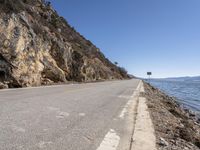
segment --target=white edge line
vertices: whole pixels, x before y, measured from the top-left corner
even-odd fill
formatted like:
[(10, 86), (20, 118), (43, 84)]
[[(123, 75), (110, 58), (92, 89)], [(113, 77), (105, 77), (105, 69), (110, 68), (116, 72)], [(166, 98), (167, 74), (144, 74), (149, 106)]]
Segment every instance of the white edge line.
[(105, 136), (99, 147), (98, 146), (97, 150), (116, 150), (119, 144), (120, 138), (115, 131), (116, 130), (111, 129), (110, 130)]
[(124, 118), (126, 113), (127, 113), (127, 109), (131, 103), (132, 100), (137, 94), (141, 89), (143, 86), (142, 85), (142, 81), (140, 81), (136, 89), (133, 93), (130, 99), (124, 107), (119, 116), (119, 118), (123, 119)]

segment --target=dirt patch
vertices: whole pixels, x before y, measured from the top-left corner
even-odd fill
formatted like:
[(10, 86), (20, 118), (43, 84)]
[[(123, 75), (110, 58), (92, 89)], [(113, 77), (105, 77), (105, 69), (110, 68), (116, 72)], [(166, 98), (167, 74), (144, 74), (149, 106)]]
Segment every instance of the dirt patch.
[(159, 150), (200, 150), (200, 124), (199, 120), (196, 115), (191, 112), (188, 110), (184, 109), (176, 102), (175, 98), (170, 97), (165, 94), (162, 92), (146, 83), (144, 83), (145, 93), (142, 93), (142, 96), (146, 97), (147, 101), (147, 103), (155, 128), (156, 135), (157, 137), (157, 146)]

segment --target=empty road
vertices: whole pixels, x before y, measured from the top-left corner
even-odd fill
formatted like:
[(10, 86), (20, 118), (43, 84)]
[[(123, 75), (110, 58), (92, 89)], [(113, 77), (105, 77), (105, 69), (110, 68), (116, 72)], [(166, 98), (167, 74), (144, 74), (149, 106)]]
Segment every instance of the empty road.
[(80, 84), (62, 85), (47, 87), (41, 87), (20, 89), (0, 90), (0, 149), (3, 150), (81, 150), (128, 150), (130, 145), (130, 141), (132, 133), (134, 117), (133, 110), (133, 104), (136, 97), (134, 93), (137, 91), (139, 80), (134, 79), (132, 80), (103, 82), (96, 83)]

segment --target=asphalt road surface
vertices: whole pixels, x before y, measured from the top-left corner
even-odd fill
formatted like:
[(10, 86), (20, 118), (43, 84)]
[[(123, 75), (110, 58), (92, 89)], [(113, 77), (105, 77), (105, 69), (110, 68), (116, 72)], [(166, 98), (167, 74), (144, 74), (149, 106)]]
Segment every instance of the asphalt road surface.
[(3, 150), (60, 150), (128, 150), (130, 141), (132, 126), (131, 104), (134, 100), (133, 94), (139, 84), (139, 80), (133, 79), (135, 80), (116, 81), (82, 84), (61, 85), (48, 87), (41, 87), (20, 89), (0, 90), (0, 149)]

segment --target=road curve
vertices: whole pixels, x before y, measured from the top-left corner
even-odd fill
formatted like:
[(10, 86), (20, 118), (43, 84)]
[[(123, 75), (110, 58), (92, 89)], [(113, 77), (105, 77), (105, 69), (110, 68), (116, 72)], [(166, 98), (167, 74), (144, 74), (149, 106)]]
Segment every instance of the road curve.
[(139, 84), (139, 80), (133, 79), (134, 80), (114, 81), (104, 82), (83, 84), (63, 85), (47, 87), (41, 87), (20, 89), (2, 90), (0, 92), (0, 149), (3, 150), (82, 150), (128, 150), (130, 142), (131, 132), (133, 124), (131, 118), (133, 119), (132, 112), (132, 102), (134, 102), (133, 94)]

